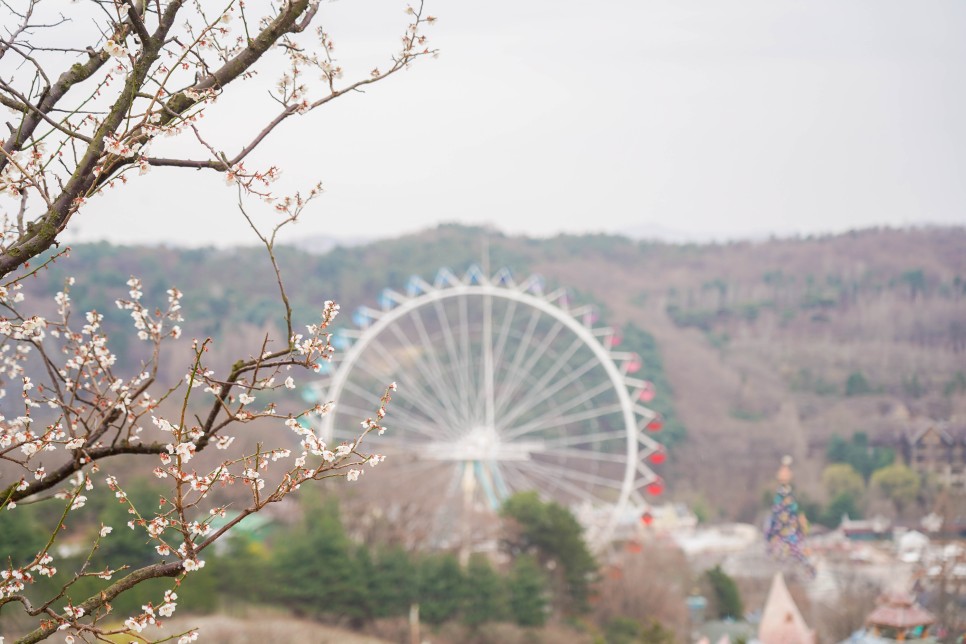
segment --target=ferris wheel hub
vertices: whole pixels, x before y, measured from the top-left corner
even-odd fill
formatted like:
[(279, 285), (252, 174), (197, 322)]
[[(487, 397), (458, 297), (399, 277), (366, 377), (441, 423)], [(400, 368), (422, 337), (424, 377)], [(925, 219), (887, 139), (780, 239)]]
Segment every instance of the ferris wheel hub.
[(425, 457), (433, 460), (465, 462), (476, 461), (486, 462), (497, 461), (530, 461), (532, 453), (544, 451), (545, 447), (543, 441), (519, 441), (507, 442), (502, 440), (495, 427), (489, 426), (476, 426), (458, 438), (448, 441), (436, 441), (426, 444), (422, 451)]

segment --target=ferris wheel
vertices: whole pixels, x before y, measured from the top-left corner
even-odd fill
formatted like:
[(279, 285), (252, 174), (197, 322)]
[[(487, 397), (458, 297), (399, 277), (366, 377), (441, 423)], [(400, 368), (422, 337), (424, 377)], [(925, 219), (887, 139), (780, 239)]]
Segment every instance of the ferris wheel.
[(334, 402), (334, 410), (322, 419), (322, 435), (327, 441), (354, 440), (360, 419), (371, 415), (387, 382), (399, 384), (390, 408), (385, 435), (367, 438), (368, 450), (399, 456), (409, 470), (391, 484), (432, 498), (438, 519), (451, 521), (470, 497), (494, 511), (513, 492), (533, 490), (572, 509), (586, 527), (588, 541), (597, 548), (609, 542), (618, 524), (628, 516), (641, 516), (648, 506), (644, 494), (661, 494), (664, 482), (648, 466), (665, 461), (664, 447), (647, 434), (661, 429), (662, 417), (644, 405), (654, 396), (653, 384), (632, 375), (642, 367), (637, 354), (615, 351), (618, 336), (613, 328), (595, 326), (597, 315), (592, 306), (573, 307), (565, 289), (544, 293), (544, 279), (534, 275), (518, 284), (506, 268), (491, 276), (475, 265), (461, 277), (442, 268), (431, 283), (414, 275), (403, 292), (384, 289), (377, 308), (362, 307), (353, 314), (354, 329), (342, 329), (334, 338), (336, 361), (320, 385), (322, 399)]

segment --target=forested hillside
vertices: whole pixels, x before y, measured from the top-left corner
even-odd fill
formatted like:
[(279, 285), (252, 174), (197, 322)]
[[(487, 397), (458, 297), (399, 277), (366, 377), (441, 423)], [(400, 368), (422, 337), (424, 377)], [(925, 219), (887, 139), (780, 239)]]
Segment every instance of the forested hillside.
[[(966, 229), (868, 230), (833, 236), (710, 245), (670, 245), (610, 236), (561, 236), (549, 239), (512, 237), (476, 228), (444, 226), (415, 235), (317, 254), (287, 247), (279, 256), (297, 319), (312, 324), (322, 301), (335, 298), (346, 312), (361, 304), (374, 305), (383, 287), (402, 289), (412, 273), (431, 278), (441, 265), (460, 271), (481, 260), (486, 246), (491, 267), (509, 266), (518, 277), (538, 271), (552, 284), (573, 288), (575, 300), (599, 304), (604, 322), (623, 328), (624, 347), (644, 356), (644, 374), (660, 386), (655, 404), (666, 414), (672, 457), (664, 469), (671, 495), (731, 517), (753, 518), (783, 452), (796, 455), (800, 485), (819, 496), (818, 479), (829, 437), (864, 432), (881, 441), (918, 419), (963, 419), (966, 414)], [(99, 244), (74, 246), (70, 259), (60, 260), (28, 285), (29, 296), (52, 295), (69, 274), (79, 278), (71, 293), (77, 310), (95, 308), (106, 314), (109, 330), (129, 324), (112, 302), (126, 291), (125, 281), (133, 274), (143, 279), (146, 302), (161, 302), (172, 284), (185, 292), (186, 338), (219, 333), (228, 340), (212, 350), (225, 361), (272, 324), (278, 290), (264, 251), (122, 247)], [(136, 338), (115, 332), (120, 364), (138, 351)], [(349, 326), (351, 315), (338, 320)]]

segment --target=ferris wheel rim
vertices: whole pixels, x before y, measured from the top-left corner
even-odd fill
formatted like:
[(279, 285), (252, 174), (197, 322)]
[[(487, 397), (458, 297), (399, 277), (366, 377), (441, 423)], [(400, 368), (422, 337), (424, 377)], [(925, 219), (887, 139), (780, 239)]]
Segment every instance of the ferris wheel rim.
[[(390, 303), (380, 311), (364, 308), (367, 318), (361, 329), (351, 332), (352, 344), (343, 353), (327, 387), (327, 395), (337, 406), (354, 368), (370, 345), (395, 323), (421, 308), (451, 299), (477, 297), (507, 300), (540, 312), (560, 324), (580, 340), (580, 346), (588, 348), (607, 376), (609, 387), (618, 397), (623, 428), (612, 431), (624, 436), (626, 462), (620, 481), (620, 491), (603, 533), (610, 535), (630, 502), (647, 506), (639, 490), (659, 479), (643, 462), (644, 457), (664, 449), (644, 433), (646, 425), (658, 415), (631, 398), (630, 387), (647, 383), (628, 377), (625, 369), (619, 368), (614, 357), (627, 355), (613, 352), (599, 340), (614, 335), (611, 328), (596, 328), (578, 319), (567, 306), (556, 304), (557, 292), (548, 296), (529, 292), (533, 277), (522, 285), (513, 284), (509, 279), (490, 281), (477, 269), (475, 276), (472, 268), (467, 274), (468, 284), (444, 269), (435, 287), (420, 279), (421, 292), (406, 297), (390, 290)], [(321, 433), (328, 441), (333, 436), (336, 413), (322, 417)]]

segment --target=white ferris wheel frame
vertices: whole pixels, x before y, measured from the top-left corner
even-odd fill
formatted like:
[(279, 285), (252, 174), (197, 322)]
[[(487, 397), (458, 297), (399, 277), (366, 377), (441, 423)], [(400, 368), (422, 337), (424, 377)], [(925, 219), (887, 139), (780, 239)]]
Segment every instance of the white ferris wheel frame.
[[(584, 306), (570, 311), (566, 290), (559, 289), (547, 295), (543, 294), (541, 277), (533, 276), (518, 285), (514, 282), (508, 269), (502, 269), (491, 279), (473, 265), (461, 280), (447, 269), (441, 269), (433, 285), (416, 276), (410, 278), (410, 287), (415, 286), (416, 293), (404, 294), (389, 289), (383, 290), (382, 310), (361, 306), (355, 314), (361, 321), (358, 329), (346, 329), (342, 332), (353, 344), (342, 352), (324, 394), (338, 409), (338, 401), (360, 357), (384, 330), (416, 310), (453, 298), (479, 296), (484, 302), (483, 337), (484, 402), (487, 424), (494, 426), (493, 338), (491, 309), (493, 298), (508, 300), (539, 311), (572, 332), (593, 355), (604, 370), (617, 397), (626, 436), (626, 462), (619, 495), (604, 525), (598, 527), (595, 542), (609, 540), (630, 502), (643, 511), (649, 506), (640, 491), (662, 480), (643, 462), (652, 454), (664, 451), (664, 447), (647, 435), (648, 425), (660, 415), (639, 402), (641, 392), (653, 388), (651, 383), (628, 375), (628, 366), (637, 356), (631, 353), (610, 351), (601, 340), (609, 344), (615, 333), (611, 327), (593, 327), (592, 307)], [(321, 435), (326, 440), (332, 440), (336, 413), (329, 413), (321, 419)], [(441, 460), (461, 460), (456, 457)]]

